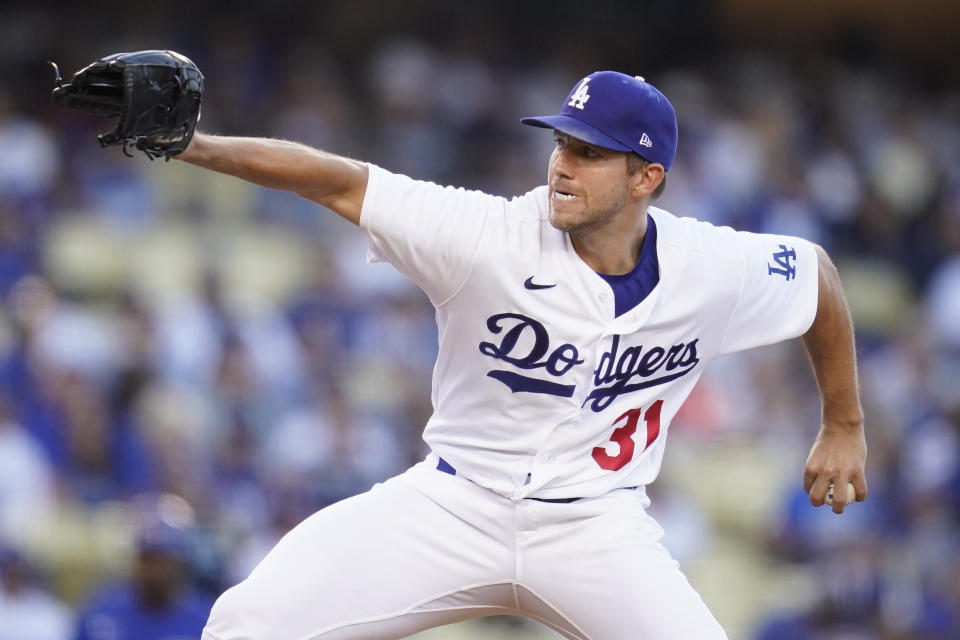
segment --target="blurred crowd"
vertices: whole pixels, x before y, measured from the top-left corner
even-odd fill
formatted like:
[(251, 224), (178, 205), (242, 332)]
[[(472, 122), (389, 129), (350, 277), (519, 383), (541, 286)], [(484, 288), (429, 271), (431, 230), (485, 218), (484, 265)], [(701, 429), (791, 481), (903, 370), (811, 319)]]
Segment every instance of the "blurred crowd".
[[(679, 151), (660, 206), (679, 214), (752, 231), (796, 234), (824, 245), (840, 268), (857, 326), (862, 392), (867, 418), (870, 499), (841, 517), (810, 507), (800, 485), (803, 461), (817, 428), (819, 405), (808, 365), (797, 342), (716, 362), (672, 427), (663, 477), (650, 493), (672, 549), (734, 639), (944, 639), (960, 637), (960, 87), (927, 80), (865, 55), (810, 54), (801, 62), (729, 50), (699, 62), (649, 67), (596, 39), (589, 54), (561, 54), (561, 44), (533, 52), (491, 35), (495, 25), (477, 21), (441, 38), (417, 31), (373, 36), (359, 54), (338, 38), (326, 47), (321, 24), (290, 36), (235, 18), (194, 39), (140, 24), (101, 43), (48, 38), (47, 47), (65, 54), (64, 72), (111, 52), (168, 45), (195, 59), (208, 79), (201, 128), (209, 132), (284, 137), (355, 157), (419, 178), (513, 196), (543, 182), (552, 138), (518, 124), (519, 116), (555, 112), (575, 80), (615, 59), (623, 71), (644, 75), (674, 101), (680, 123)], [(106, 121), (54, 109), (44, 90), (14, 93), (0, 85), (0, 621), (0, 640), (120, 639), (115, 583), (142, 585), (131, 606), (173, 606), (143, 584), (177, 583), (178, 615), (190, 621), (226, 587), (242, 579), (284, 532), (311, 512), (401, 471), (425, 455), (419, 432), (430, 414), (429, 381), (437, 344), (433, 311), (424, 295), (386, 265), (366, 265), (363, 234), (311, 203), (182, 165), (126, 158), (115, 148), (100, 151), (94, 136), (113, 127)], [(22, 58), (42, 74), (44, 37), (45, 13), (12, 11), (2, 30)], [(149, 564), (167, 553), (185, 572)]]

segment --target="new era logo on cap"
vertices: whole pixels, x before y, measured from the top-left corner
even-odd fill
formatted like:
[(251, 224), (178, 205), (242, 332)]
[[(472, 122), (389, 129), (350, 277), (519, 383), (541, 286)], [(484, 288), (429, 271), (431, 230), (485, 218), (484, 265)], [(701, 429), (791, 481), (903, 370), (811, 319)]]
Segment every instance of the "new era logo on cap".
[(559, 115), (523, 118), (521, 122), (528, 125), (555, 129), (576, 138), (597, 146), (618, 151), (633, 152), (650, 161), (659, 163), (668, 171), (676, 154), (677, 136), (677, 123), (673, 107), (664, 95), (640, 76), (632, 76), (612, 71), (598, 71), (584, 78), (570, 91)]

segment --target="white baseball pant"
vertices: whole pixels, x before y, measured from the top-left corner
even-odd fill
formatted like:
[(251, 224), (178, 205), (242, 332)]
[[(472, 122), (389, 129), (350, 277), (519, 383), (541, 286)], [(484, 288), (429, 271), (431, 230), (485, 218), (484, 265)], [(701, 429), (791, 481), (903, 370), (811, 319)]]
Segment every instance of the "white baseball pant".
[(438, 459), (433, 454), (425, 461), (365, 493), (318, 511), (288, 533), (243, 582), (225, 592), (215, 603), (201, 640), (383, 640), (401, 638), (432, 627), (488, 615), (520, 615), (540, 621), (568, 638), (588, 640), (720, 640), (727, 636), (661, 543), (662, 529), (646, 511), (643, 490), (619, 489), (600, 497), (559, 504), (531, 499), (513, 501), (462, 478), (437, 470)]

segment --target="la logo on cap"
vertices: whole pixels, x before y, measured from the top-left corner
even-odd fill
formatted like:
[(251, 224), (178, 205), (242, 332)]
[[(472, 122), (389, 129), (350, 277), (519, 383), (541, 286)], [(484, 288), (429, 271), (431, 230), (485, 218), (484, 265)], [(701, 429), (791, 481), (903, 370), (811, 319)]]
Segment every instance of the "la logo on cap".
[(567, 105), (582, 110), (584, 109), (584, 104), (591, 98), (587, 92), (589, 88), (588, 84), (589, 82), (589, 78), (585, 78), (579, 85)]
[(644, 132), (639, 142), (640, 145), (649, 148), (653, 146), (652, 141), (649, 136)]

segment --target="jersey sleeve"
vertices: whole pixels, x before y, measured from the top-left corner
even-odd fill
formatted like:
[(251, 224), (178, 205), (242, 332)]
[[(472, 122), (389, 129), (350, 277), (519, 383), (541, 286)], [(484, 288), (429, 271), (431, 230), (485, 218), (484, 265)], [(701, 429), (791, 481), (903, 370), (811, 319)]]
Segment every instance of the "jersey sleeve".
[(368, 262), (388, 261), (426, 292), (434, 306), (443, 304), (460, 289), (476, 259), (488, 218), (504, 211), (505, 199), (475, 191), (439, 186), (434, 183), (419, 181), (370, 165), (368, 184), (361, 212), (360, 227), (366, 231), (369, 239)]
[(812, 325), (818, 305), (819, 271), (816, 249), (812, 243), (797, 237), (737, 232), (735, 234), (743, 265), (738, 296), (732, 311), (724, 337), (720, 353), (730, 353), (770, 344), (800, 336)]

